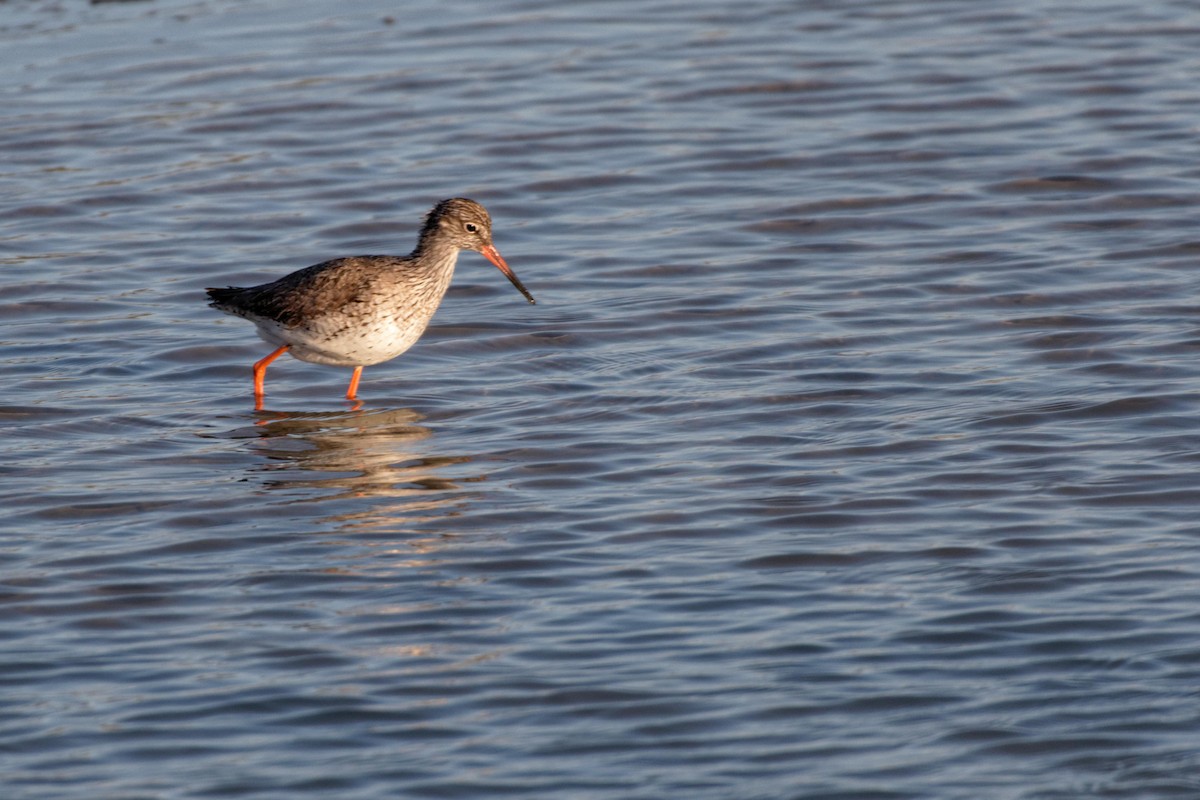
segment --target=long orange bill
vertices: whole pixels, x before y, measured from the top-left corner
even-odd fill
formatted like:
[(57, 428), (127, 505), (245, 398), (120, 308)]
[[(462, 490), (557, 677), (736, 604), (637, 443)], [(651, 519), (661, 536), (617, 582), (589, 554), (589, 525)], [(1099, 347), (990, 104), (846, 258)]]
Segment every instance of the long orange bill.
[(503, 273), (518, 290), (523, 294), (530, 304), (537, 304), (531, 293), (525, 287), (510, 268), (493, 245), (487, 245), (480, 252)]

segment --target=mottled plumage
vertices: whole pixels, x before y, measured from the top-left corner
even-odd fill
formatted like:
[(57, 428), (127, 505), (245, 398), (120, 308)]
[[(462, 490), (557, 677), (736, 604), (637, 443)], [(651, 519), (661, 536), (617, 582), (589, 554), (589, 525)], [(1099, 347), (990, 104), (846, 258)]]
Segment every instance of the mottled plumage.
[(266, 366), (285, 351), (306, 362), (356, 368), (346, 397), (354, 398), (362, 367), (393, 359), (413, 345), (425, 330), (450, 284), (460, 249), (478, 250), (502, 271), (531, 304), (535, 300), (508, 267), (492, 243), (490, 216), (483, 206), (464, 197), (441, 201), (428, 215), (414, 251), (407, 257), (372, 255), (334, 259), (293, 272), (277, 280), (254, 287), (207, 288), (212, 307), (254, 322), (261, 338), (278, 348), (254, 366), (256, 399), (261, 403)]

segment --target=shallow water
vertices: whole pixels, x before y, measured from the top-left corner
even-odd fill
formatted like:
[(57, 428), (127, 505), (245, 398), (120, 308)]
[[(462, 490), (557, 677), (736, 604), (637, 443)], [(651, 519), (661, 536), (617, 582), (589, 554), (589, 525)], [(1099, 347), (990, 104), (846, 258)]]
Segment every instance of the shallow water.
[[(6, 798), (398, 797), (747, 798), (1153, 798), (1200, 796), (1196, 687), (1200, 679), (1197, 468), (1200, 464), (1195, 135), (1200, 19), (1187, 4), (895, 2), (485, 3), (416, 5), (214, 0), (209, 2), (1, 3), (0, 316), (7, 390), (1, 402), (3, 793)], [(268, 351), (246, 324), (205, 307), (203, 286), (256, 283), (335, 255), (408, 251), (425, 210), (449, 195), (473, 196), (492, 210), (498, 247), (540, 302), (530, 307), (482, 257), (468, 253), (426, 339), (398, 360), (365, 370), (359, 408), (341, 399), (350, 372), (281, 359), (270, 368), (266, 411), (254, 412), (248, 366)]]

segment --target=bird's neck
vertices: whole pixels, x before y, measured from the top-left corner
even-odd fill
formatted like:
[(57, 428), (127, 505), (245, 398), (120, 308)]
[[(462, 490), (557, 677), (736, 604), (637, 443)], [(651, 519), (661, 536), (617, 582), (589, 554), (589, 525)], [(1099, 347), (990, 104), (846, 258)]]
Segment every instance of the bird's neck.
[(436, 302), (440, 302), (451, 282), (459, 253), (459, 248), (445, 241), (444, 237), (436, 235), (436, 230), (425, 229), (419, 238), (417, 246), (409, 258), (410, 268), (422, 294), (426, 294)]
[(447, 242), (441, 237), (423, 232), (414, 251), (409, 258), (416, 263), (435, 269), (452, 269), (459, 252), (459, 248)]
[(418, 291), (438, 300), (446, 293), (452, 278), (459, 253), (458, 247), (440, 245), (435, 239), (431, 242), (423, 239), (418, 246), (409, 257), (409, 279), (418, 287)]

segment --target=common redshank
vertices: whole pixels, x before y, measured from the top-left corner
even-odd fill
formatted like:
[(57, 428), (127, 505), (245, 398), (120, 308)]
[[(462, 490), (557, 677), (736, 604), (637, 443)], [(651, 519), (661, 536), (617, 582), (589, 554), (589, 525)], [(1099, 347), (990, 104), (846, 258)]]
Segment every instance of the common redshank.
[(440, 304), (452, 278), (460, 249), (476, 250), (498, 267), (531, 304), (536, 302), (493, 245), (490, 216), (482, 205), (470, 199), (454, 198), (439, 202), (428, 214), (414, 250), (409, 256), (369, 255), (334, 259), (302, 269), (271, 282), (248, 288), (206, 288), (212, 308), (253, 321), (261, 338), (277, 348), (252, 366), (256, 407), (261, 409), (267, 365), (286, 352), (305, 362), (354, 368), (346, 397), (355, 400), (363, 367), (393, 359), (406, 351), (420, 338)]

